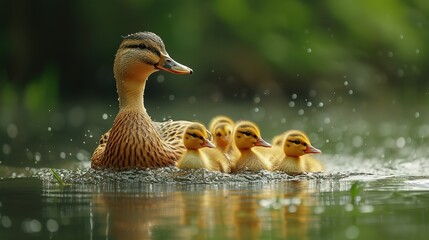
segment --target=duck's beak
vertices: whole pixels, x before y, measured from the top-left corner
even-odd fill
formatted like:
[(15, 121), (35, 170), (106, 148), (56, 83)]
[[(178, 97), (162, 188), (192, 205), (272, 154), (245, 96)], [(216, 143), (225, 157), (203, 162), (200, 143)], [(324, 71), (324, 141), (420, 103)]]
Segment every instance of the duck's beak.
[(254, 146), (269, 147), (271, 147), (271, 144), (267, 142), (263, 139), (262, 138), (258, 138), (256, 142), (255, 141)]
[(316, 148), (311, 145), (308, 145), (306, 150), (304, 152), (308, 154), (310, 153), (317, 154), (321, 153), (321, 150), (320, 150)]
[(202, 147), (214, 148), (216, 147), (210, 140), (206, 139), (205, 140), (202, 144), (201, 143)]
[(193, 70), (190, 68), (177, 62), (171, 58), (168, 54), (165, 54), (161, 53), (160, 60), (156, 65), (155, 63), (155, 68), (169, 72), (176, 74), (192, 74)]

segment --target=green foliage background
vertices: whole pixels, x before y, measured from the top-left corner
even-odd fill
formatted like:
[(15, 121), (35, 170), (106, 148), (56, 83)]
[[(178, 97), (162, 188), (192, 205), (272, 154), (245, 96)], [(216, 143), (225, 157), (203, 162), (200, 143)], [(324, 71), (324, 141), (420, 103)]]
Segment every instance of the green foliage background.
[[(83, 147), (89, 156), (99, 136), (110, 127), (117, 110), (117, 99), (112, 69), (113, 59), (122, 36), (139, 31), (153, 31), (163, 38), (169, 54), (177, 61), (194, 69), (194, 75), (179, 76), (163, 72), (155, 73), (150, 79), (145, 96), (151, 115), (155, 116), (161, 105), (169, 105), (175, 99), (183, 115), (178, 116), (173, 114), (173, 118), (205, 120), (210, 117), (195, 117), (201, 109), (222, 108), (227, 104), (247, 104), (253, 108), (262, 100), (266, 108), (264, 114), (253, 111), (253, 116), (260, 115), (257, 121), (275, 119), (273, 109), (268, 113), (267, 102), (275, 103), (279, 112), (288, 108), (295, 95), (299, 96), (295, 104), (307, 104), (309, 98), (316, 109), (318, 103), (325, 103), (324, 114), (335, 111), (326, 107), (326, 103), (354, 102), (362, 106), (377, 105), (375, 114), (389, 113), (388, 117), (399, 117), (399, 112), (390, 113), (392, 103), (408, 106), (421, 105), (429, 101), (429, 52), (429, 0), (334, 0), (318, 1), (284, 0), (261, 1), (251, 0), (174, 1), (166, 0), (115, 0), (109, 1), (8, 0), (0, 2), (0, 139), (6, 139), (1, 147), (5, 155), (26, 149), (28, 159), (34, 159), (35, 149), (43, 154), (55, 148), (56, 143), (45, 143), (61, 136), (66, 146), (62, 153), (77, 152), (76, 140), (85, 131), (85, 138), (77, 144), (92, 143)], [(405, 116), (420, 115), (423, 122), (424, 111), (411, 107)], [(300, 115), (303, 126), (310, 126), (313, 132), (319, 128), (305, 122), (305, 116)], [(162, 117), (169, 118), (172, 113), (164, 112)], [(225, 109), (210, 113), (229, 113)], [(235, 117), (247, 117), (237, 113)], [(276, 115), (281, 119), (285, 113)], [(278, 130), (273, 124), (273, 133)]]
[(39, 101), (52, 101), (53, 97), (66, 100), (77, 93), (81, 96), (113, 96), (112, 61), (122, 35), (138, 31), (147, 30), (155, 32), (163, 38), (171, 56), (194, 69), (196, 73), (187, 80), (173, 81), (177, 76), (165, 75), (169, 82), (161, 88), (155, 87), (153, 91), (168, 92), (172, 89), (182, 92), (194, 93), (196, 89), (203, 96), (208, 93), (219, 92), (228, 98), (233, 97), (234, 92), (244, 89), (256, 93), (268, 90), (275, 95), (287, 95), (293, 92), (307, 92), (312, 89), (322, 93), (340, 88), (346, 79), (355, 86), (358, 96), (369, 97), (392, 91), (427, 91), (429, 28), (428, 24), (429, 2), (422, 0), (381, 0), (377, 1), (359, 0), (299, 1), (295, 0), (253, 1), (246, 0), (186, 1), (151, 0), (103, 1), (30, 1), (19, 0), (1, 2), (2, 13), (0, 36), (2, 105), (13, 104), (4, 99), (12, 89), (24, 94), (23, 103), (30, 108), (35, 108)]

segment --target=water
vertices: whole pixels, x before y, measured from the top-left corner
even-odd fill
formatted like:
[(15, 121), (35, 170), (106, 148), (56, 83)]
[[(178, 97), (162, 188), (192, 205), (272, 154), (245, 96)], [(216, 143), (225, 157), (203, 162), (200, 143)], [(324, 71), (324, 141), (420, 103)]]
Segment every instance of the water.
[[(324, 162), (330, 170), (326, 172), (292, 177), (282, 173), (259, 172), (234, 175), (198, 170), (180, 170), (174, 167), (152, 170), (132, 170), (121, 172), (91, 170), (85, 166), (80, 170), (56, 169), (64, 180), (72, 186), (60, 187), (48, 169), (26, 169), (17, 174), (16, 169), (3, 170), (3, 175), (10, 175), (0, 181), (0, 239), (78, 239), (283, 239), (287, 237), (291, 239), (426, 239), (429, 232), (429, 162), (423, 159), (417, 159), (412, 162), (398, 160), (386, 164), (376, 160), (354, 161), (352, 157), (325, 156)], [(350, 189), (357, 181), (361, 189), (353, 193)]]
[[(204, 170), (182, 171), (174, 167), (151, 170), (133, 170), (122, 172), (90, 170), (88, 159), (101, 133), (110, 127), (114, 109), (72, 107), (62, 115), (57, 111), (50, 111), (46, 119), (39, 122), (37, 128), (26, 129), (24, 122), (5, 123), (5, 140), (2, 144), (2, 156), (0, 166), (0, 239), (286, 239), (426, 239), (429, 234), (429, 156), (428, 140), (429, 136), (428, 111), (425, 105), (401, 108), (394, 104), (367, 107), (351, 104), (338, 107), (339, 102), (313, 100), (311, 104), (299, 102), (300, 97), (295, 95), (293, 107), (287, 100), (285, 106), (271, 105), (259, 100), (243, 109), (222, 104), (214, 107), (196, 106), (182, 109), (178, 112), (162, 107), (148, 107), (149, 112), (157, 121), (171, 116), (175, 119), (195, 119), (206, 122), (215, 114), (223, 113), (236, 118), (251, 119), (260, 125), (263, 137), (268, 140), (277, 133), (292, 128), (303, 129), (308, 133), (313, 145), (324, 151), (319, 157), (326, 166), (326, 172), (292, 177), (281, 173), (260, 172), (234, 175), (209, 172)], [(52, 175), (50, 167), (54, 168), (70, 186), (61, 188)], [(390, 109), (381, 114), (379, 109)], [(61, 118), (67, 118), (59, 124)]]

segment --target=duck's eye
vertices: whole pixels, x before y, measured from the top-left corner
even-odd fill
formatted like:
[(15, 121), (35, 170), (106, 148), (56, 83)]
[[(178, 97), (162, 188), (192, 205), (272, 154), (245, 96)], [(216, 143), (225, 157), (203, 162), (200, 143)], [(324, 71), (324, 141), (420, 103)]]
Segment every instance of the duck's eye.
[(307, 146), (307, 143), (302, 143), (303, 146)]
[(141, 43), (141, 44), (138, 45), (138, 48), (142, 49), (146, 49), (146, 45)]

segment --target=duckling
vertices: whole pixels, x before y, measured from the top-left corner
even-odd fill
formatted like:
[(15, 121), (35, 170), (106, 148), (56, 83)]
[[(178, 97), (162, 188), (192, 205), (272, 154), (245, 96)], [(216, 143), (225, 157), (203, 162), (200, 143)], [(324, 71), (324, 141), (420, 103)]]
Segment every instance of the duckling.
[(267, 170), (271, 170), (271, 162), (261, 154), (254, 150), (253, 148), (257, 146), (264, 147), (271, 147), (271, 145), (263, 139), (261, 137), (260, 131), (258, 127), (254, 123), (247, 121), (243, 121), (236, 124), (234, 132), (234, 143), (240, 153), (238, 158), (235, 159), (233, 166), (232, 172), (240, 172), (248, 170), (251, 171)]
[(146, 82), (149, 76), (158, 70), (162, 70), (176, 74), (191, 74), (193, 70), (173, 60), (167, 53), (163, 42), (159, 36), (150, 32), (138, 32), (124, 37), (115, 56), (114, 65), (114, 74), (119, 100), (119, 111), (110, 130), (103, 135), (98, 146), (95, 150), (91, 159), (91, 167), (96, 168), (121, 169), (134, 167), (141, 168), (151, 168), (172, 165), (183, 155), (185, 148), (181, 140), (184, 130), (191, 123), (186, 121), (172, 121), (161, 123), (153, 123), (144, 106), (144, 91)]
[(222, 153), (227, 155), (230, 149), (232, 141), (232, 133), (234, 126), (234, 122), (231, 118), (224, 116), (219, 116), (213, 117), (209, 125), (210, 133), (214, 136), (213, 139), (217, 149), (219, 149)]
[(312, 146), (306, 134), (300, 131), (296, 130), (292, 130), (282, 134), (283, 138), (282, 151), (272, 158), (273, 166), (272, 171), (282, 171), (288, 174), (292, 175), (296, 175), (311, 172), (318, 172), (323, 171), (323, 167), (321, 163), (317, 160), (306, 154), (317, 154), (322, 152), (320, 150)]
[(187, 127), (183, 136), (184, 147), (185, 146), (187, 150), (182, 157), (176, 164), (177, 167), (183, 169), (192, 169), (205, 168), (211, 170), (214, 168), (207, 156), (207, 155), (201, 152), (200, 149), (206, 147), (210, 148), (214, 148), (215, 146), (209, 139), (211, 136), (203, 125), (199, 123), (193, 123)]

